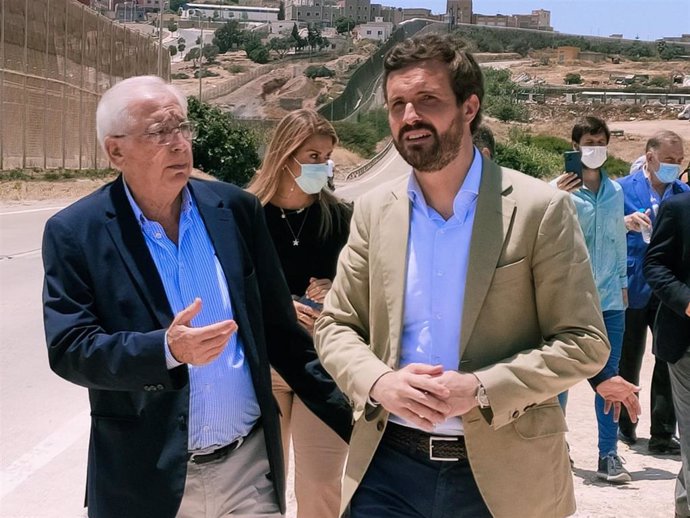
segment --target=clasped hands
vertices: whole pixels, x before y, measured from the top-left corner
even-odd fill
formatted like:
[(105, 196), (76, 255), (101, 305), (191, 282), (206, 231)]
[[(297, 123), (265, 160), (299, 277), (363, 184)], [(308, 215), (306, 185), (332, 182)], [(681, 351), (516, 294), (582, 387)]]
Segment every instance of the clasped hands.
[(434, 426), (451, 417), (464, 415), (477, 405), (476, 394), (480, 383), (475, 375), (451, 370), (444, 371), (443, 366), (414, 363), (406, 366), (399, 370), (387, 373), (380, 377), (371, 388), (370, 397), (390, 412), (427, 431), (433, 431)]
[(176, 315), (167, 332), (167, 341), (170, 352), (178, 362), (194, 365), (202, 365), (212, 362), (222, 353), (232, 335), (238, 328), (234, 320), (225, 320), (205, 326), (197, 327), (191, 327), (191, 320), (200, 312), (202, 305), (201, 299), (196, 297), (195, 301)]

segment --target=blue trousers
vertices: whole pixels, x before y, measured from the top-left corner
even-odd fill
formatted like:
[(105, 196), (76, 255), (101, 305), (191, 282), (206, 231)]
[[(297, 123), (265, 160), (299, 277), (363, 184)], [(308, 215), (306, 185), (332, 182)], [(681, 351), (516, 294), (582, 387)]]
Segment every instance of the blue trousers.
[(491, 514), (483, 501), (476, 484), (468, 461), (441, 462), (429, 460), (427, 456), (413, 452), (403, 451), (386, 443), (384, 438), (351, 502), (350, 509), (350, 518), (491, 518)]
[[(595, 396), (595, 411), (597, 419), (598, 429), (598, 448), (600, 457), (604, 457), (611, 453), (617, 454), (617, 438), (618, 424), (613, 421), (613, 410), (608, 415), (604, 413), (604, 407), (605, 403), (602, 397), (597, 394)], [(606, 367), (613, 367), (617, 373), (621, 356), (622, 344), (625, 325), (625, 310), (611, 310), (603, 312), (603, 316), (607, 334), (611, 347), (610, 355)], [(558, 395), (559, 402), (565, 414), (568, 396), (567, 391)]]

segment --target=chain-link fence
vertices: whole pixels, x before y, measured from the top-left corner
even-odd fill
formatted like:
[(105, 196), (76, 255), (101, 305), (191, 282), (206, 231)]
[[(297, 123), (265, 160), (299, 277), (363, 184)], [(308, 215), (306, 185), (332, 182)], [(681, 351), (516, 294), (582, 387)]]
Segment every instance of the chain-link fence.
[[(74, 0), (0, 0), (0, 170), (19, 168), (64, 168), (73, 169), (106, 167), (107, 160), (97, 143), (95, 121), (96, 107), (101, 94), (118, 80), (135, 75), (159, 73), (158, 46), (151, 38), (117, 24)], [(170, 73), (169, 54), (164, 52), (160, 75), (168, 80)]]

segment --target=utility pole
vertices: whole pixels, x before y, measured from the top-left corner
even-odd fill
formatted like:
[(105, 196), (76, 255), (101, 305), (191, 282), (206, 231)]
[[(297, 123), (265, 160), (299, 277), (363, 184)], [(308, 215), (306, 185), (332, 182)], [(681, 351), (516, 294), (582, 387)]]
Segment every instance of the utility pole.
[(158, 73), (159, 77), (163, 77), (163, 22), (163, 14), (164, 0), (159, 0), (159, 42), (158, 65)]
[(202, 13), (199, 10), (200, 41), (199, 54), (199, 67), (198, 71), (199, 79), (199, 101), (202, 102), (202, 88), (203, 66), (203, 52), (202, 54), (204, 44), (203, 35)]

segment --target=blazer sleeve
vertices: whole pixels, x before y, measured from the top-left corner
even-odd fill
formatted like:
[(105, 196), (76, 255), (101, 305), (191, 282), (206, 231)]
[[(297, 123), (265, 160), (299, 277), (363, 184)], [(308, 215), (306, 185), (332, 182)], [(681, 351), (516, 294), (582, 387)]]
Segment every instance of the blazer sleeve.
[[(146, 332), (137, 332), (133, 330), (110, 332), (98, 311), (93, 283), (98, 281), (90, 274), (87, 257), (90, 251), (88, 246), (82, 246), (73, 221), (58, 214), (49, 220), (44, 231), (42, 250), (44, 269), (43, 303), (44, 325), (51, 369), (64, 378), (76, 384), (92, 389), (132, 391), (151, 390), (153, 385), (156, 391), (181, 389), (188, 382), (188, 373), (184, 366), (169, 371), (166, 366), (164, 347), (165, 329), (157, 329)], [(123, 293), (108, 293), (113, 298), (121, 297)], [(107, 264), (101, 264), (99, 268), (107, 268)]]
[(333, 282), (333, 286), (325, 298), (323, 310), (315, 325), (314, 341), (323, 365), (350, 398), (356, 420), (364, 411), (369, 397), (370, 389), (380, 376), (393, 370), (379, 359), (369, 346), (370, 284), (369, 274), (370, 202), (361, 197), (355, 205), (350, 227), (349, 238), (339, 257), (336, 277)]
[(333, 380), (324, 369), (317, 357), (311, 336), (299, 325), (287, 284), (282, 274), (280, 263), (266, 224), (264, 212), (258, 200), (254, 198), (253, 219), (254, 252), (253, 257), (262, 309), (266, 345), (270, 363), (300, 398), (307, 407), (335, 431), (345, 441), (349, 440), (352, 424), (352, 412), (349, 404)]
[(557, 193), (552, 198), (542, 217), (530, 258), (538, 322), (543, 341), (531, 348), (474, 372), (486, 389), (491, 402), (492, 426), (497, 429), (510, 423), (535, 406), (601, 371), (609, 355), (610, 346), (606, 334), (598, 297), (583, 237), (570, 198)]
[(680, 316), (687, 318), (685, 311), (690, 301), (690, 287), (682, 282), (674, 273), (673, 267), (675, 262), (682, 252), (681, 239), (681, 232), (677, 227), (682, 224), (687, 225), (687, 221), (682, 222), (682, 211), (675, 212), (680, 207), (678, 203), (661, 203), (659, 212), (644, 262), (644, 273), (648, 283), (661, 302)]

